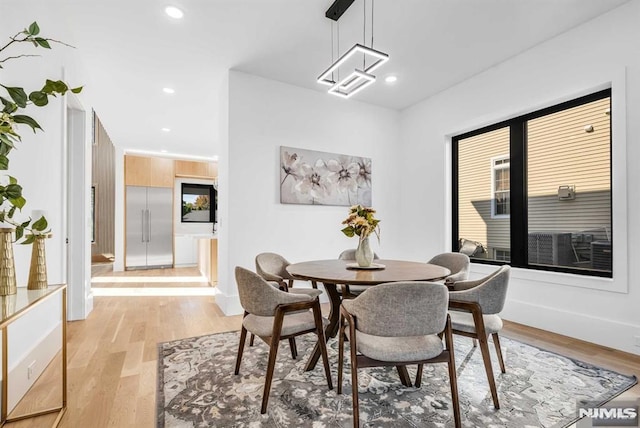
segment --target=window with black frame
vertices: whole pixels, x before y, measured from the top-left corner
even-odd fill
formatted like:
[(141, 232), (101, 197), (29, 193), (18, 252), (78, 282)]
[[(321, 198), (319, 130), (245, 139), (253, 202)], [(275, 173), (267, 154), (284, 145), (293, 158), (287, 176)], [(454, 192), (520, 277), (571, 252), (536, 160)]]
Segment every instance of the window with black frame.
[(455, 137), (452, 141), (453, 177), (453, 248), (469, 255), (475, 263), (507, 263), (519, 267), (611, 277), (613, 252), (612, 242), (611, 161), (611, 90), (605, 90)]

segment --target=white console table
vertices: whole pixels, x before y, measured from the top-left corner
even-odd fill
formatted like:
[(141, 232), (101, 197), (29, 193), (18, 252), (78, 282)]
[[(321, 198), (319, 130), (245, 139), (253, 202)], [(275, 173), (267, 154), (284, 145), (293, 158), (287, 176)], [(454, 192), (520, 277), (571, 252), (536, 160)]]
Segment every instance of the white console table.
[[(67, 408), (67, 358), (66, 335), (67, 312), (66, 285), (50, 285), (47, 289), (37, 290), (29, 290), (19, 287), (15, 295), (4, 296), (0, 297), (0, 329), (2, 336), (2, 396), (0, 414), (0, 427), (13, 422), (48, 414), (58, 413), (52, 427), (57, 427), (61, 420)], [(62, 298), (62, 310), (61, 318), (62, 330), (61, 358), (62, 362), (61, 382), (62, 386), (62, 405), (56, 407), (15, 416), (8, 416), (8, 386), (9, 382), (8, 359), (10, 350), (8, 346), (8, 327), (16, 320), (42, 303), (52, 298)]]

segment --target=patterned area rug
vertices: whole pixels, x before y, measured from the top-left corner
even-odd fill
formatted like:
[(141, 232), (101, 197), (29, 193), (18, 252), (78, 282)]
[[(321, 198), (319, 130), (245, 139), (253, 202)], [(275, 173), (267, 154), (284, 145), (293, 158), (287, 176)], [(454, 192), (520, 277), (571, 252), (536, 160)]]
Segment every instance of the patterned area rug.
[[(346, 369), (342, 395), (328, 389), (320, 363), (312, 372), (304, 372), (304, 366), (313, 346), (315, 335), (297, 337), (299, 358), (292, 361), (287, 341), (281, 341), (267, 413), (261, 416), (260, 409), (269, 347), (258, 339), (254, 347), (246, 347), (239, 376), (233, 374), (240, 332), (230, 332), (167, 342), (159, 345), (158, 413), (157, 427), (352, 427), (352, 409), (350, 375)], [(456, 364), (463, 427), (564, 427), (576, 421), (576, 400), (608, 401), (635, 384), (635, 376), (626, 376), (512, 340), (501, 338), (507, 374), (500, 373), (492, 344), (490, 344), (501, 406), (499, 411), (494, 410), (479, 348), (473, 348), (470, 338), (455, 337)], [(446, 364), (425, 365), (421, 389), (402, 387), (394, 367), (359, 369), (360, 413), (362, 427), (450, 427), (454, 426)], [(329, 341), (329, 355), (335, 388), (337, 381), (337, 339)], [(415, 379), (415, 367), (409, 367), (410, 376)]]

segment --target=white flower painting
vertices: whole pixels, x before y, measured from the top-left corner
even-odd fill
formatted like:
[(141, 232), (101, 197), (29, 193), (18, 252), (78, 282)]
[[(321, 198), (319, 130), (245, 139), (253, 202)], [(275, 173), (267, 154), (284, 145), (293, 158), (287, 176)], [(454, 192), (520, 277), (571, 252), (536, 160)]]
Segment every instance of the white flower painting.
[(368, 207), (372, 206), (371, 193), (371, 158), (334, 154), (324, 152), (281, 146), (280, 151), (280, 197), (281, 203), (350, 206), (358, 204)]

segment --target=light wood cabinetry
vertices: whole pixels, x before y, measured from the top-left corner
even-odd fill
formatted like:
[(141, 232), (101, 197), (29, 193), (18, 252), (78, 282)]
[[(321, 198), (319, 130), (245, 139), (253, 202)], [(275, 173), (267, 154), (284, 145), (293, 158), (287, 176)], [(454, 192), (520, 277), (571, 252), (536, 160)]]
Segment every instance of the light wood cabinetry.
[(180, 160), (175, 160), (175, 175), (178, 177), (213, 178), (217, 177), (217, 163), (211, 162), (203, 162)]
[(167, 187), (172, 188), (174, 185), (174, 160), (166, 158), (155, 158), (125, 155), (125, 184), (133, 186), (158, 187)]
[(198, 243), (198, 266), (200, 273), (207, 277), (209, 284), (213, 286), (217, 284), (218, 278), (218, 270), (217, 266), (218, 252), (218, 243), (217, 238), (209, 239), (200, 239)]

